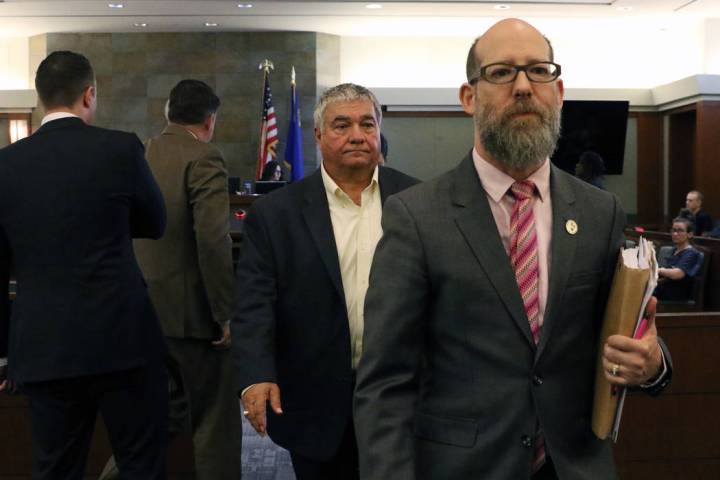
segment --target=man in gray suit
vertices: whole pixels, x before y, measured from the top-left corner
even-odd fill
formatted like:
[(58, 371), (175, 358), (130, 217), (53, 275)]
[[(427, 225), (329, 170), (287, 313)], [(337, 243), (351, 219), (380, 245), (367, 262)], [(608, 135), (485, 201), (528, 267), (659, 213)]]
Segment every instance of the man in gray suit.
[(168, 211), (168, 223), (165, 236), (159, 241), (135, 241), (135, 252), (148, 284), (149, 292), (161, 322), (171, 358), (170, 371), (176, 370), (177, 388), (171, 389), (171, 426), (189, 422), (192, 433), (195, 457), (195, 476), (198, 480), (237, 479), (240, 475), (241, 421), (231, 357), (229, 324), (233, 306), (233, 279), (226, 165), (221, 152), (209, 143), (213, 136), (220, 101), (208, 85), (198, 80), (182, 80), (171, 90), (168, 103), (168, 124), (162, 134), (146, 142), (146, 156), (166, 200)]
[[(474, 149), (457, 168), (434, 180), (399, 193), (386, 201), (382, 223), (384, 235), (375, 254), (365, 308), (364, 354), (357, 373), (355, 416), (362, 479), (607, 479), (616, 477), (610, 444), (593, 436), (590, 423), (599, 332), (614, 267), (622, 241), (625, 217), (615, 196), (585, 184), (549, 164), (558, 137), (564, 86), (550, 44), (534, 27), (518, 19), (499, 21), (473, 44), (468, 56), (468, 80), (459, 91), (463, 108), (476, 121)], [(654, 322), (640, 340), (613, 335), (603, 347), (606, 377), (616, 385), (642, 385), (653, 394), (668, 383), (671, 364), (658, 339)]]

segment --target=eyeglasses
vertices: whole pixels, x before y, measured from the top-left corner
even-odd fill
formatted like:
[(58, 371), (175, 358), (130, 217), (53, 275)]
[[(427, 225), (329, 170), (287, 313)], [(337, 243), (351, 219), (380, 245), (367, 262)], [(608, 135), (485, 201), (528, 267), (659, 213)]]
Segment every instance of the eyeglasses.
[(469, 79), (469, 83), (472, 85), (481, 79), (493, 84), (507, 84), (515, 81), (520, 71), (524, 71), (529, 81), (537, 83), (548, 83), (557, 79), (561, 73), (561, 65), (551, 62), (537, 62), (525, 65), (514, 65), (502, 63), (496, 63), (487, 65), (480, 68), (478, 72)]
[(673, 228), (672, 230), (671, 228), (671, 233), (688, 233), (686, 229)]

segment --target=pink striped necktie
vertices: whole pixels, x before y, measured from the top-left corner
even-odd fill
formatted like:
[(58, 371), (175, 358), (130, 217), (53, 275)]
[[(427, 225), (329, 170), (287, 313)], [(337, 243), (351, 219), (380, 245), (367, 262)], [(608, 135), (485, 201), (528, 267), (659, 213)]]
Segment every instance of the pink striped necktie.
[[(538, 343), (540, 338), (539, 307), (539, 273), (537, 236), (533, 211), (533, 203), (535, 191), (535, 184), (530, 181), (514, 182), (510, 190), (515, 199), (510, 222), (510, 257), (524, 305), (534, 342)], [(545, 462), (545, 450), (544, 437), (539, 426), (535, 435), (534, 452), (532, 463), (532, 473), (537, 472)]]
[(510, 258), (523, 301), (525, 309), (535, 343), (538, 343), (540, 334), (539, 313), (539, 274), (537, 236), (533, 211), (533, 204), (535, 189), (534, 183), (528, 180), (513, 183), (510, 190), (515, 199), (510, 222)]

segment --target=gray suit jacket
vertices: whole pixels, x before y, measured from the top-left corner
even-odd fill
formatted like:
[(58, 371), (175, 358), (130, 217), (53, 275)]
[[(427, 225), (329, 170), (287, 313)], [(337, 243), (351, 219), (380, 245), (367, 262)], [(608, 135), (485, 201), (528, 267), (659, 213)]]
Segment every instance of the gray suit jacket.
[[(616, 477), (610, 445), (594, 437), (590, 426), (596, 356), (601, 320), (614, 267), (622, 241), (625, 216), (614, 196), (588, 185), (553, 167), (551, 177), (553, 224), (548, 298), (540, 344), (534, 344), (515, 277), (470, 155), (456, 169), (434, 180), (404, 191), (386, 201), (382, 222), (384, 234), (375, 255), (365, 307), (364, 355), (359, 366), (355, 402), (355, 422), (360, 452), (361, 479), (420, 479), (529, 479), (536, 425), (542, 425), (548, 449), (561, 479), (610, 479)], [(567, 220), (574, 220), (580, 228), (574, 235), (565, 230)]]
[(160, 136), (147, 140), (146, 155), (151, 169), (165, 197), (167, 208), (167, 228), (164, 236), (158, 241), (138, 240), (134, 242), (135, 252), (148, 285), (150, 296), (160, 319), (165, 336), (179, 338), (214, 339), (221, 335), (219, 324), (230, 321), (233, 305), (233, 282), (231, 240), (229, 236), (229, 207), (226, 165), (221, 153), (215, 146), (198, 141), (183, 127), (170, 124)]

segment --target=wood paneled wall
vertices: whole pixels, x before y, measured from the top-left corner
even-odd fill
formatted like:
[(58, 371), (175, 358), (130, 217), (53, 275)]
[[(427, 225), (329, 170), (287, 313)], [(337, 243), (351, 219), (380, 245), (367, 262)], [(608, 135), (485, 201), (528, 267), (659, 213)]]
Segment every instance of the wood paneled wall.
[(659, 314), (657, 320), (658, 331), (669, 347), (674, 363), (674, 375), (672, 385), (660, 396), (655, 398), (639, 393), (630, 394), (626, 400), (618, 442), (614, 449), (621, 480), (714, 480), (720, 478), (720, 377), (720, 348), (720, 313), (675, 313), (670, 314)]

